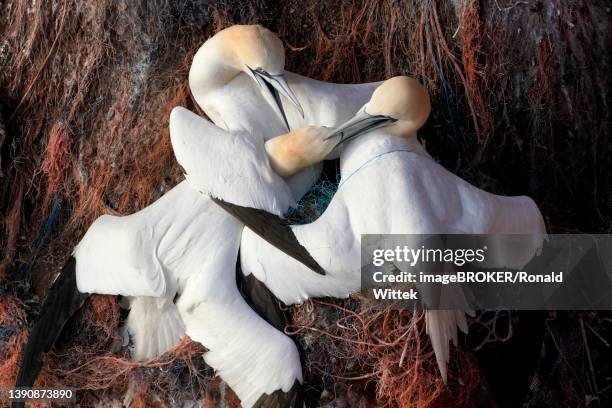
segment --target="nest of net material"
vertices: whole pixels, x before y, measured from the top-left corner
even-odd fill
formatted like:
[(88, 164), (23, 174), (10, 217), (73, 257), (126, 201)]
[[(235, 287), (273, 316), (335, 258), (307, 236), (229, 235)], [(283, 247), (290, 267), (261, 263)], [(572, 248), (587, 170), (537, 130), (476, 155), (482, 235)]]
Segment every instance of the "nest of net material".
[[(287, 69), (322, 80), (350, 83), (379, 80), (402, 73), (420, 78), (432, 93), (433, 115), (420, 134), (444, 165), (480, 187), (504, 194), (528, 194), (536, 199), (553, 231), (605, 232), (609, 229), (612, 203), (609, 135), (609, 20), (605, 6), (595, 1), (533, 3), (521, 2), (363, 1), (254, 1), (247, 3), (232, 0), (128, 1), (103, 0), (88, 4), (74, 0), (36, 1), (7, 0), (0, 5), (0, 271), (0, 383), (7, 386), (14, 381), (22, 347), (40, 302), (55, 274), (92, 221), (102, 214), (128, 214), (147, 206), (181, 179), (180, 170), (173, 159), (166, 121), (173, 106), (182, 105), (199, 112), (190, 97), (186, 81), (190, 59), (202, 42), (217, 30), (235, 23), (260, 23), (279, 33), (287, 48)], [(369, 398), (388, 406), (422, 406), (443, 404), (448, 395), (439, 380), (419, 314), (367, 310), (355, 299), (348, 301), (315, 301), (293, 309), (293, 321), (289, 328), (304, 349), (306, 379), (323, 401), (345, 392), (347, 398)], [(128, 396), (142, 405), (206, 398), (217, 401), (231, 398), (201, 365), (201, 349), (188, 341), (156, 361), (136, 365), (128, 360), (118, 331), (123, 317), (114, 297), (94, 297), (74, 322), (76, 336), (64, 338), (47, 359), (40, 380), (47, 385), (69, 384), (79, 389), (84, 401)], [(453, 404), (464, 403), (477, 376), (470, 359), (459, 351), (453, 354), (449, 389), (453, 392)], [(309, 217), (324, 207), (333, 188), (333, 180), (307, 203)]]
[(370, 406), (382, 403), (387, 406), (399, 407), (463, 406), (471, 404), (479, 379), (479, 374), (470, 355), (456, 349), (450, 369), (451, 374), (446, 386), (442, 382), (428, 338), (424, 331), (424, 312), (388, 309), (380, 310), (368, 308), (355, 298), (345, 301), (313, 300), (292, 309), (293, 320), (285, 332), (297, 337), (305, 352), (306, 383), (321, 394), (314, 396), (322, 404), (333, 402), (342, 406)]

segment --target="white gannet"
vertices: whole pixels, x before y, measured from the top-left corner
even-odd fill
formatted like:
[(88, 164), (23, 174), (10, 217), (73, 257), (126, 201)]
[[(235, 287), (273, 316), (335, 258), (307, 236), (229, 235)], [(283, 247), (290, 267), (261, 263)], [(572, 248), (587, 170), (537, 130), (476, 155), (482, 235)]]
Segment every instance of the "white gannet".
[[(295, 398), (295, 383), (301, 382), (301, 370), (295, 345), (286, 337), (253, 314), (235, 290), (235, 266), (242, 225), (183, 181), (150, 206), (127, 217), (102, 216), (95, 221), (77, 247), (50, 291), (28, 342), (17, 382), (19, 386), (31, 385), (37, 376), (44, 352), (49, 350), (68, 319), (80, 306), (90, 293), (118, 294), (130, 297), (131, 309), (127, 324), (135, 343), (134, 357), (139, 360), (155, 357), (176, 344), (185, 331), (208, 348), (207, 361), (236, 392), (246, 407), (257, 403)], [(207, 41), (196, 54), (189, 75), (190, 87), (196, 100), (217, 124), (229, 130), (240, 131), (243, 137), (252, 138), (255, 145), (286, 130), (288, 115), (290, 123), (314, 123), (336, 125), (350, 117), (370, 96), (376, 84), (350, 85), (327, 84), (285, 72), (307, 102), (302, 118), (300, 105), (283, 78), (284, 51), (277, 37), (261, 26), (238, 26), (224, 30)], [(277, 199), (281, 208), (307, 190), (318, 176), (318, 172), (309, 169), (288, 180), (293, 194), (288, 197), (285, 190)], [(183, 314), (203, 310), (213, 320), (205, 322)], [(351, 101), (340, 106), (335, 104), (339, 95), (351, 96)], [(174, 114), (170, 122), (180, 127), (180, 114)], [(292, 104), (292, 111), (286, 113), (282, 100)], [(287, 396), (278, 396), (279, 389), (286, 392)], [(231, 150), (232, 160), (237, 160), (238, 156)]]
[[(545, 228), (541, 215), (535, 203), (527, 196), (509, 197), (499, 196), (480, 190), (448, 171), (432, 159), (417, 139), (416, 132), (425, 122), (430, 112), (429, 97), (426, 90), (415, 80), (405, 77), (396, 77), (384, 82), (355, 116), (331, 135), (327, 129), (319, 128), (319, 137), (332, 144), (314, 150), (324, 155), (341, 141), (340, 164), (341, 177), (338, 190), (324, 213), (313, 223), (285, 228), (285, 232), (271, 231), (269, 226), (283, 226), (281, 222), (236, 205), (234, 214), (248, 225), (242, 235), (240, 256), (243, 274), (253, 274), (286, 304), (296, 304), (312, 297), (345, 297), (360, 289), (360, 234), (442, 234), (446, 233), (497, 234), (534, 234), (534, 241), (525, 259), (529, 259), (541, 244)], [(449, 340), (457, 341), (457, 327), (467, 331), (465, 312), (457, 310), (428, 310), (426, 323), (442, 376), (446, 381), (446, 367), (449, 357)], [(327, 274), (308, 273), (305, 266), (260, 238), (270, 235), (292, 235)], [(288, 151), (279, 137), (277, 147), (267, 147), (272, 162), (282, 173), (284, 162), (290, 162), (291, 156), (283, 153), (301, 149), (293, 146)], [(184, 152), (174, 151), (188, 174), (198, 170), (183, 157)], [(206, 190), (205, 180), (200, 180), (199, 190)], [(292, 146), (295, 139), (286, 141)]]

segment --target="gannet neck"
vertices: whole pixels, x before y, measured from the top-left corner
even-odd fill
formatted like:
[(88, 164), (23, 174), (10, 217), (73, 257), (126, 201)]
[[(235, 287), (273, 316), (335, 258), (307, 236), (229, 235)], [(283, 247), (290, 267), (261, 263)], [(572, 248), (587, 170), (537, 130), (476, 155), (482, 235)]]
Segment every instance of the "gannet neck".
[[(212, 94), (221, 90), (242, 72), (263, 86), (267, 83), (277, 87), (291, 97), (291, 92), (283, 87), (284, 50), (282, 42), (275, 34), (259, 25), (235, 25), (219, 32), (205, 42), (195, 54), (189, 74), (189, 85), (196, 101), (204, 110), (208, 104), (207, 97)], [(260, 76), (267, 79), (259, 79)]]
[(365, 107), (365, 111), (369, 114), (374, 116), (379, 115), (393, 118), (396, 120), (385, 128), (386, 132), (396, 137), (409, 138), (424, 125), (428, 118), (431, 111), (430, 100), (429, 95), (426, 88), (413, 78), (405, 76), (397, 76), (386, 81), (374, 91), (371, 99)]
[(228, 47), (224, 47), (223, 37), (214, 36), (203, 44), (194, 56), (191, 68), (189, 74), (189, 86), (194, 97), (199, 106), (206, 111), (207, 102), (207, 98), (212, 94), (221, 90), (238, 75), (242, 72), (242, 68), (238, 64), (236, 56), (232, 49)]

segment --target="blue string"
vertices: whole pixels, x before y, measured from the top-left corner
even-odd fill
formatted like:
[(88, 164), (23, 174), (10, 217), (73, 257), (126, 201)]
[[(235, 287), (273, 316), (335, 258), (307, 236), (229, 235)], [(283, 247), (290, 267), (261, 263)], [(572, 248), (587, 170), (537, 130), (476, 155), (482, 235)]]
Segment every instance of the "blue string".
[[(302, 224), (311, 222), (323, 213), (339, 189), (343, 185), (355, 174), (372, 162), (388, 154), (400, 152), (413, 152), (413, 149), (397, 149), (382, 153), (369, 159), (348, 175), (341, 179), (339, 170), (336, 171), (336, 178), (335, 183), (326, 179), (318, 182), (306, 193), (300, 201), (290, 208), (283, 217), (293, 224)], [(301, 211), (311, 205), (316, 208), (316, 216), (314, 219), (305, 214)]]
[(0, 326), (0, 342), (7, 342), (10, 337), (16, 334), (17, 330), (16, 327), (12, 326)]
[(368, 160), (355, 170), (348, 176), (342, 180), (338, 186), (338, 190), (355, 174), (368, 164), (373, 161), (379, 159), (379, 158), (392, 153), (401, 152), (412, 152), (415, 150), (411, 149), (395, 149), (397, 150), (393, 150), (386, 152), (382, 153)]
[[(337, 189), (337, 182), (333, 182), (327, 179), (324, 179), (317, 182), (302, 198), (302, 199), (288, 210), (284, 217), (286, 219), (293, 224), (300, 224), (312, 222), (317, 216), (323, 212), (333, 197)], [(315, 208), (315, 212), (311, 210)], [(315, 213), (313, 218), (313, 212)]]
[(26, 265), (22, 270), (29, 271), (39, 251), (42, 247), (50, 234), (53, 228), (53, 226), (59, 214), (61, 207), (61, 198), (59, 192), (56, 192), (53, 199), (52, 204), (52, 208), (43, 228), (41, 235), (37, 241), (36, 245), (34, 247)]

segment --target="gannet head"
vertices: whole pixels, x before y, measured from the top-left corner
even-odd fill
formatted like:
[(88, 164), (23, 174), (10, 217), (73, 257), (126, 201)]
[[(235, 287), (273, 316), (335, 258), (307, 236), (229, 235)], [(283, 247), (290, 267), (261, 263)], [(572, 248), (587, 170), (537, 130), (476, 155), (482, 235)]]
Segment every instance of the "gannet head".
[(423, 85), (413, 78), (402, 76), (397, 76), (382, 83), (374, 92), (369, 102), (361, 108), (353, 118), (336, 128), (327, 138), (335, 139), (338, 145), (375, 129), (385, 128), (385, 132), (398, 137), (410, 137), (425, 124), (431, 110), (429, 94)]
[(195, 55), (189, 74), (189, 85), (199, 106), (203, 106), (204, 96), (214, 86), (226, 85), (240, 73), (246, 73), (257, 83), (262, 95), (283, 121), (289, 131), (289, 126), (282, 103), (280, 95), (288, 99), (297, 109), (303, 117), (303, 110), (299, 102), (285, 80), (284, 75), (285, 54), (282, 42), (277, 35), (259, 25), (234, 25), (219, 32), (205, 43)]
[(326, 138), (332, 129), (326, 127), (311, 126), (296, 129), (286, 134), (278, 136), (266, 141), (265, 147), (271, 166), (277, 173), (283, 177), (288, 177), (293, 175), (313, 164), (323, 161), (330, 153), (336, 145), (336, 141)]

